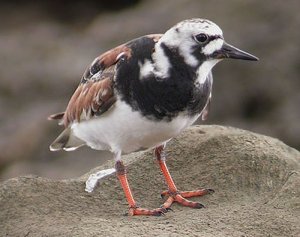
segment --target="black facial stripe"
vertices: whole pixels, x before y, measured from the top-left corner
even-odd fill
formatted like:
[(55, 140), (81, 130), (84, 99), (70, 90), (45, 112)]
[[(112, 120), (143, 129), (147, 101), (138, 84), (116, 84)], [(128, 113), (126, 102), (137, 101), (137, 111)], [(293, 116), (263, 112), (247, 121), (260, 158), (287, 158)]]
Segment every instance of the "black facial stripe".
[(197, 49), (200, 45), (201, 48), (203, 48), (212, 41), (223, 37), (219, 35), (210, 35), (209, 37), (208, 35), (208, 40), (206, 42), (200, 43), (195, 39), (195, 36), (192, 36), (192, 38), (198, 42), (198, 45), (196, 47)]
[(218, 39), (222, 39), (224, 38), (220, 35), (209, 35), (208, 37), (208, 41), (206, 43), (202, 44), (202, 48), (203, 48), (212, 41)]
[(172, 70), (179, 71), (183, 72), (181, 73), (187, 75), (188, 75), (192, 78), (194, 78), (194, 72), (195, 68), (191, 67), (192, 66), (186, 64), (183, 57), (182, 57), (178, 51), (178, 48), (172, 48), (163, 43), (161, 43), (161, 47), (163, 48), (165, 54), (168, 58), (172, 66)]
[(204, 53), (203, 55), (201, 48), (206, 47), (204, 46), (208, 44), (207, 43), (203, 46), (201, 45), (200, 47), (198, 44), (195, 46), (193, 46), (192, 51), (193, 51), (192, 54), (194, 56), (198, 59), (199, 63), (200, 64), (196, 66), (199, 67), (206, 59), (207, 61), (207, 57)]
[(224, 38), (220, 35), (210, 35), (209, 37), (209, 41), (212, 41), (218, 39), (222, 39)]
[(206, 59), (207, 61), (208, 56), (203, 53), (202, 54), (202, 49), (206, 47), (208, 44), (214, 40), (221, 39), (223, 39), (224, 38), (220, 35), (211, 35), (210, 34), (209, 39), (206, 43), (201, 44), (197, 44), (197, 45), (193, 47), (193, 53), (192, 53), (199, 61), (199, 65), (201, 65)]

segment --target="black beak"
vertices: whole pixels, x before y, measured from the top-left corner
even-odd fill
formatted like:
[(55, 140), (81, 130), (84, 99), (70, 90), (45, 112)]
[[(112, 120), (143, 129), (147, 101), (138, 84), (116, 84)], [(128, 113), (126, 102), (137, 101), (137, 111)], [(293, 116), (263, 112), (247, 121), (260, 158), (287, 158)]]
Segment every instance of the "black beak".
[(216, 53), (215, 58), (221, 59), (226, 58), (239, 59), (243, 60), (258, 61), (259, 59), (253, 55), (252, 55), (237, 48), (225, 42), (224, 43), (221, 49), (217, 52)]

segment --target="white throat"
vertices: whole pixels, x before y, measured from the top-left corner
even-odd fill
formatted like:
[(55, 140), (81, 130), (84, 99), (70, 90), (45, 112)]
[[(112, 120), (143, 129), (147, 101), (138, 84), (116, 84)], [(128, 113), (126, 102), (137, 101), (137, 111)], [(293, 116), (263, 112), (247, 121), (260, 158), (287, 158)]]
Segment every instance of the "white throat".
[(220, 61), (222, 60), (218, 59), (213, 59), (215, 60), (211, 60), (203, 62), (199, 68), (198, 69), (196, 74), (197, 80), (200, 84), (204, 84), (207, 79), (209, 74), (214, 66)]

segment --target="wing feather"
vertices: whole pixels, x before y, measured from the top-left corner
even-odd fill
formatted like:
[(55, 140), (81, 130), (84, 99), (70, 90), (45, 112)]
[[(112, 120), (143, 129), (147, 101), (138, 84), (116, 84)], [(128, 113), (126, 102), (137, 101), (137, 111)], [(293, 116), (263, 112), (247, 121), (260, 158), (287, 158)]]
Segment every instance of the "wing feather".
[(116, 64), (120, 58), (120, 55), (128, 58), (131, 57), (131, 52), (130, 48), (126, 47), (125, 45), (121, 45), (101, 55), (95, 59), (93, 63), (89, 66), (84, 74), (80, 84), (74, 93), (70, 100), (64, 115), (63, 120), (66, 128), (70, 123), (75, 122), (79, 122), (82, 120), (86, 120), (90, 119), (95, 116), (98, 116), (105, 112), (114, 104), (115, 100), (114, 92), (113, 87), (116, 70)]
[(113, 88), (113, 74), (112, 76), (98, 81), (89, 81), (84, 84), (79, 85), (79, 86), (72, 97), (67, 107), (64, 117), (64, 122), (65, 126), (67, 126), (74, 121), (79, 122), (82, 120), (87, 120), (94, 116), (99, 116), (102, 105), (107, 107), (106, 103), (112, 104), (110, 99), (114, 97)]
[[(132, 55), (132, 49), (128, 46), (131, 42), (121, 45), (108, 51), (96, 58), (90, 66), (85, 71), (78, 87), (75, 91), (69, 102), (65, 112), (49, 116), (49, 119), (57, 119), (62, 120), (66, 128), (72, 123), (90, 119), (95, 116), (99, 116), (108, 110), (116, 101), (113, 88), (116, 70), (116, 64), (122, 57), (126, 57), (128, 60)], [(153, 34), (144, 36), (150, 38), (156, 43), (161, 37), (161, 34)]]

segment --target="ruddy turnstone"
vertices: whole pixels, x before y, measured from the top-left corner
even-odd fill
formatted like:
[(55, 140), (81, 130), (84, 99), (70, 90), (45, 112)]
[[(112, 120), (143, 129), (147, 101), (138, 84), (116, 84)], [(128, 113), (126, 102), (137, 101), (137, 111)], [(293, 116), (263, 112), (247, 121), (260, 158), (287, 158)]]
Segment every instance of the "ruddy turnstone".
[[(257, 61), (258, 58), (228, 44), (224, 41), (222, 30), (214, 23), (205, 19), (189, 19), (178, 23), (163, 34), (146, 35), (128, 42), (108, 51), (96, 58), (86, 70), (77, 89), (71, 98), (65, 112), (51, 115), (49, 119), (58, 119), (66, 128), (51, 145), (50, 149), (54, 151), (63, 149), (68, 151), (73, 150), (85, 145), (97, 150), (110, 150), (114, 155), (116, 172), (128, 202), (130, 215), (160, 215), (168, 211), (173, 202), (195, 208), (202, 208), (203, 204), (186, 200), (190, 197), (201, 196), (214, 191), (210, 189), (202, 189), (194, 191), (184, 192), (178, 190), (166, 166), (166, 158), (163, 151), (166, 143), (196, 121), (199, 117), (206, 118), (212, 94), (212, 86), (213, 80), (211, 71), (214, 66), (223, 59), (228, 58)], [(153, 210), (145, 209), (137, 206), (127, 180), (127, 171), (121, 159), (122, 154), (146, 149), (153, 148), (161, 170), (169, 189), (161, 194), (168, 197), (161, 207)]]

